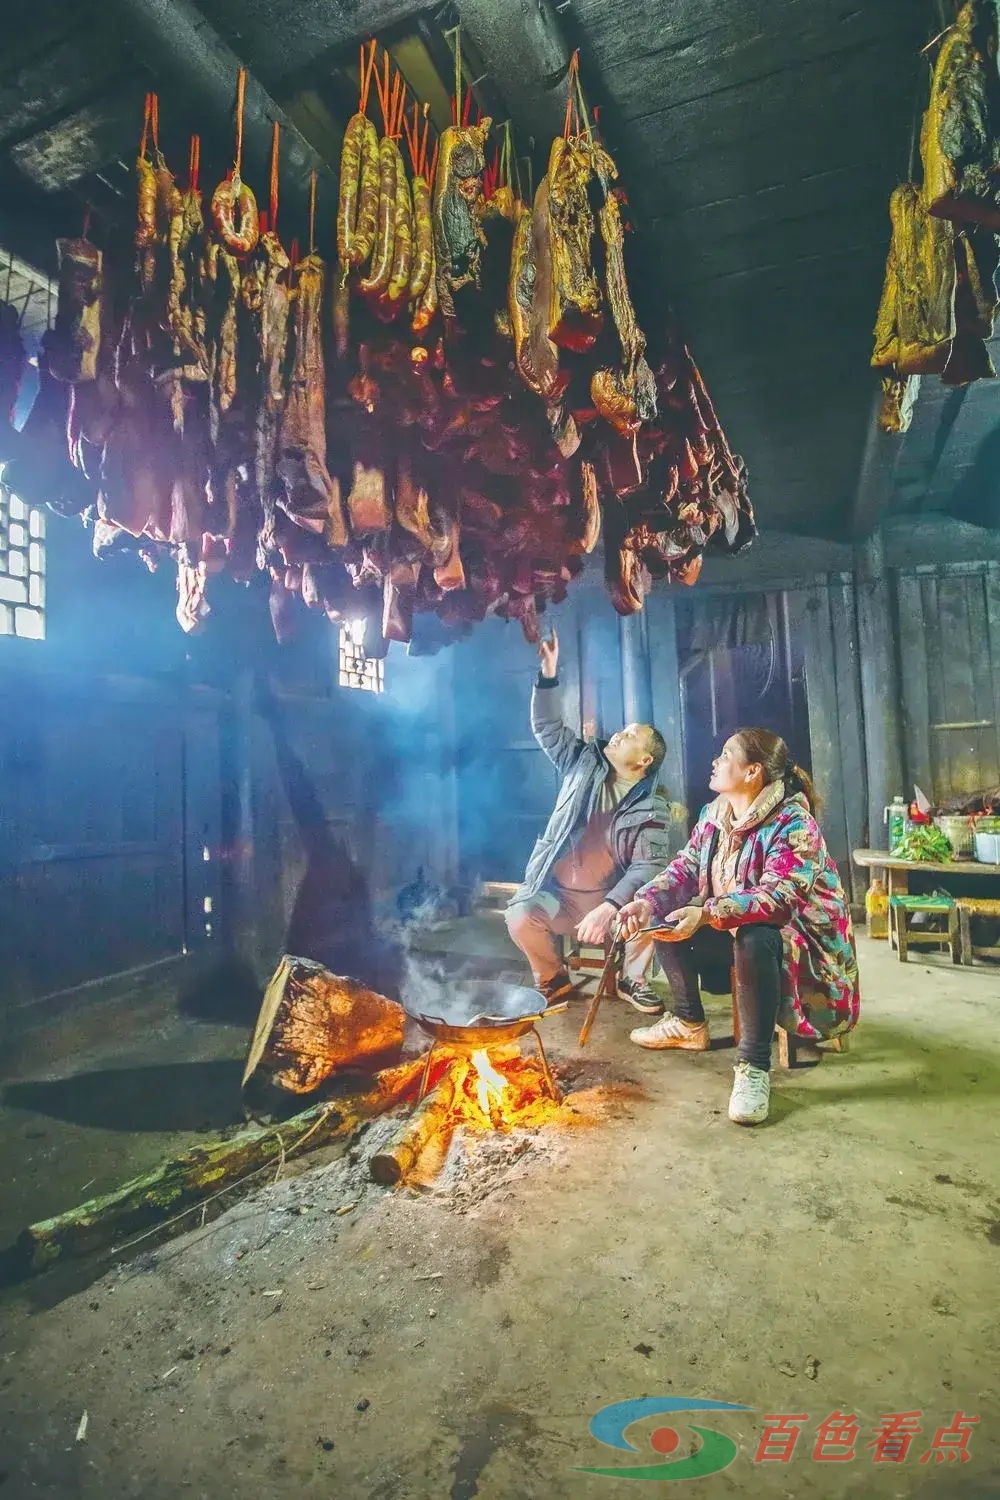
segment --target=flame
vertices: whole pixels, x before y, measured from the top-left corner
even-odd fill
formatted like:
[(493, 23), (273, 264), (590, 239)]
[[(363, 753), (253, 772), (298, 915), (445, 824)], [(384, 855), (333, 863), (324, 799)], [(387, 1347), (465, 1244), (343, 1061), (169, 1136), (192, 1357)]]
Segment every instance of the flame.
[(485, 1050), (480, 1050), (472, 1054), (471, 1061), (476, 1074), (475, 1085), (477, 1098), (484, 1115), (491, 1119), (494, 1111), (500, 1109), (507, 1086), (507, 1079), (493, 1067)]

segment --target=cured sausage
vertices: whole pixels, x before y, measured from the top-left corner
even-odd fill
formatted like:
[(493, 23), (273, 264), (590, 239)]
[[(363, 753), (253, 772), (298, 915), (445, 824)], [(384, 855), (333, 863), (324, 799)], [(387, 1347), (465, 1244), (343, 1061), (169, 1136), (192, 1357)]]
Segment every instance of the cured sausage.
[(428, 329), (438, 309), (438, 289), (436, 265), (436, 255), (432, 246), (430, 274), (424, 291), (415, 308), (411, 324), (412, 331), (420, 336)]
[(374, 127), (365, 114), (358, 112), (349, 120), (342, 148), (337, 228), (338, 258), (343, 267), (362, 265), (366, 261), (373, 247), (377, 225), (379, 181), (379, 153), (378, 138)]
[(360, 290), (367, 295), (382, 293), (388, 287), (393, 265), (397, 175), (403, 164), (396, 143), (389, 137), (383, 137), (379, 144), (379, 183), (378, 224), (370, 275), (360, 281)]
[(357, 112), (349, 121), (345, 131), (342, 148), (337, 223), (337, 242), (339, 263), (345, 268), (350, 265), (357, 219), (359, 179), (364, 129), (366, 117)]
[(412, 267), (409, 286), (409, 295), (412, 300), (419, 300), (426, 289), (433, 265), (433, 226), (430, 190), (424, 177), (419, 175), (414, 178), (412, 186), (414, 231)]
[(357, 214), (351, 258), (351, 264), (356, 267), (363, 266), (370, 256), (374, 247), (378, 223), (380, 172), (380, 160), (379, 141), (375, 126), (366, 118), (362, 144), (360, 180)]
[(397, 303), (408, 291), (411, 276), (413, 236), (413, 212), (410, 185), (401, 161), (397, 177), (394, 255), (387, 295), (389, 303)]
[(217, 232), (229, 251), (238, 255), (248, 255), (256, 246), (259, 236), (259, 216), (255, 198), (250, 188), (243, 182), (236, 170), (216, 188), (211, 201), (211, 213)]

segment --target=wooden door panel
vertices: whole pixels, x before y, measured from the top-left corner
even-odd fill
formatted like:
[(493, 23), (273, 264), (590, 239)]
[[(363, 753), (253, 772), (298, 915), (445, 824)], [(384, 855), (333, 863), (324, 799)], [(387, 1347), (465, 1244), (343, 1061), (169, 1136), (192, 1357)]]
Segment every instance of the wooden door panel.
[(50, 697), (23, 704), (15, 722), (0, 730), (0, 773), (3, 777), (4, 830), (0, 845), (0, 912), (8, 999), (29, 1000), (181, 953), (185, 944), (184, 809), (183, 730), (163, 704), (60, 700)]

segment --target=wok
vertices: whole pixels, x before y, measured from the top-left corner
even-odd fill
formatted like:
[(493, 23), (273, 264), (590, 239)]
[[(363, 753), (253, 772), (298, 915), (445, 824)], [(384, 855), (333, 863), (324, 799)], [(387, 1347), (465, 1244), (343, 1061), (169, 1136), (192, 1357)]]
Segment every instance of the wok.
[(429, 998), (425, 986), (419, 986), (423, 993), (404, 996), (404, 1008), (427, 1034), (444, 1043), (469, 1047), (487, 1047), (515, 1040), (529, 1032), (539, 1019), (566, 1006), (547, 1007), (543, 996), (536, 989), (489, 980), (442, 982), (438, 993)]

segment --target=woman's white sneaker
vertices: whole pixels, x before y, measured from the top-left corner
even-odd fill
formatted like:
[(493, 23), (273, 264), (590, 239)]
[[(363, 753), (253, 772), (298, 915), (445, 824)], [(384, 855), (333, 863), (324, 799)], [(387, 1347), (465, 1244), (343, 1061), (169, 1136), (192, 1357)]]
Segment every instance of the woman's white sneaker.
[(651, 1050), (674, 1048), (697, 1051), (707, 1051), (711, 1045), (707, 1023), (690, 1023), (668, 1012), (652, 1026), (637, 1028), (631, 1031), (630, 1039), (638, 1045)]
[(728, 1110), (729, 1120), (744, 1125), (756, 1125), (766, 1120), (769, 1112), (770, 1080), (768, 1071), (757, 1068), (744, 1061), (739, 1061), (735, 1067), (735, 1077)]

